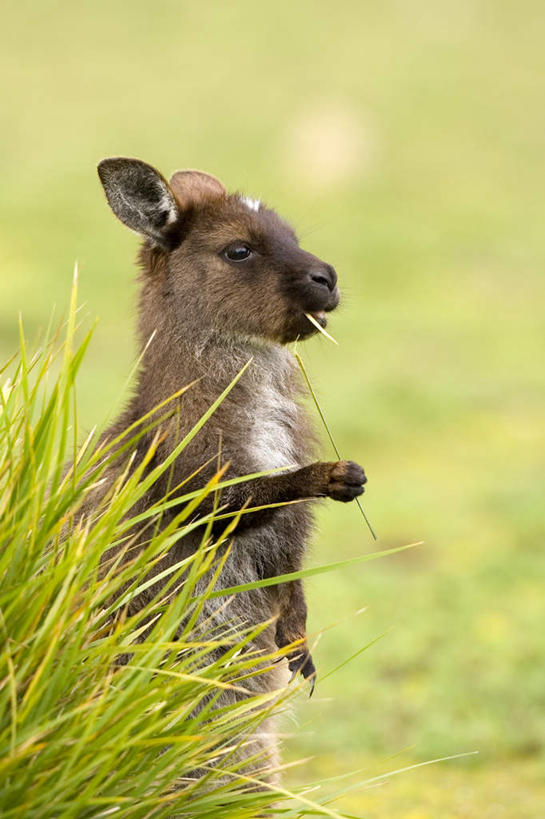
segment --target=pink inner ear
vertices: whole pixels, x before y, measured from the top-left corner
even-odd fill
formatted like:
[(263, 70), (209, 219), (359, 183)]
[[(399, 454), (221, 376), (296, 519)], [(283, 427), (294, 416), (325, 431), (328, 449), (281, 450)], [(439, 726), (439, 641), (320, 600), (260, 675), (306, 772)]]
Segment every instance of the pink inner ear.
[(215, 177), (207, 173), (195, 170), (184, 170), (175, 172), (170, 179), (170, 186), (182, 210), (187, 209), (194, 205), (203, 204), (209, 201), (216, 200), (226, 195), (226, 191), (222, 183)]

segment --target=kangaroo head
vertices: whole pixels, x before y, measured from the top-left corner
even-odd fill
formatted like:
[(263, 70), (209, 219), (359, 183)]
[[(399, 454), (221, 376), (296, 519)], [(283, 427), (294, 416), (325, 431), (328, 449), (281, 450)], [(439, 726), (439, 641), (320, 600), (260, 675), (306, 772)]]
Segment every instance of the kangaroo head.
[(157, 287), (181, 318), (189, 311), (199, 314), (192, 316), (210, 327), (232, 334), (259, 337), (282, 343), (309, 336), (318, 331), (304, 314), (311, 313), (322, 326), (326, 325), (326, 314), (338, 305), (337, 277), (333, 267), (300, 247), (293, 229), (273, 211), (258, 201), (238, 194), (228, 194), (221, 182), (211, 175), (195, 170), (177, 171), (168, 183), (156, 169), (139, 160), (124, 158), (108, 158), (99, 163), (98, 172), (109, 203), (116, 216), (127, 226), (145, 237), (147, 245), (163, 258), (160, 275), (155, 265), (146, 271), (150, 287)]

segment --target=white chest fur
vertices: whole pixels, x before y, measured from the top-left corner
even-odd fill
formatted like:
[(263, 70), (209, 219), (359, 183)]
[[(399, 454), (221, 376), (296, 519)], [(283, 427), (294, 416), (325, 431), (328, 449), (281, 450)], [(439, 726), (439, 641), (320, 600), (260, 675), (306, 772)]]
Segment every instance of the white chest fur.
[(285, 385), (271, 376), (263, 380), (256, 389), (250, 419), (249, 454), (257, 471), (297, 465), (298, 457), (295, 444), (298, 419), (298, 408), (296, 402), (281, 388)]

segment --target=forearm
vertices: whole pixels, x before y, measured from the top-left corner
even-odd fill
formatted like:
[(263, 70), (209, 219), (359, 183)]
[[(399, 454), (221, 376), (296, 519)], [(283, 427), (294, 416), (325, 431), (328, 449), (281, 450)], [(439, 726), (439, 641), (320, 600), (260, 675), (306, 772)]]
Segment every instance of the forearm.
[[(321, 497), (330, 497), (336, 500), (349, 501), (363, 492), (363, 484), (366, 479), (360, 467), (352, 462), (341, 461), (339, 462), (317, 462), (289, 472), (242, 482), (222, 491), (219, 503), (222, 508), (222, 514), (233, 514), (244, 508), (260, 507), (253, 512), (244, 512), (237, 526), (238, 530), (252, 526), (258, 526), (270, 521), (284, 504), (299, 500)], [(221, 531), (223, 520), (218, 520), (215, 526), (215, 531)]]

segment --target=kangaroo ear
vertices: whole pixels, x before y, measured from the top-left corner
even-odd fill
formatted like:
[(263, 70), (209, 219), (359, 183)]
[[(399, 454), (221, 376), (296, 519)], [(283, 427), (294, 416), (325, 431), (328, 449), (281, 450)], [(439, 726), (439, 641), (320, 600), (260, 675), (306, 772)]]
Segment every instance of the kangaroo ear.
[(181, 170), (174, 173), (170, 180), (170, 186), (182, 210), (185, 210), (195, 205), (204, 204), (208, 201), (224, 197), (227, 193), (225, 188), (221, 182), (215, 177), (202, 171), (194, 170)]
[(148, 164), (136, 159), (118, 157), (103, 159), (98, 166), (98, 173), (110, 206), (117, 217), (131, 229), (151, 239), (165, 250), (171, 249), (175, 232), (173, 228), (180, 215), (180, 210), (172, 191), (166, 181), (158, 171)]

